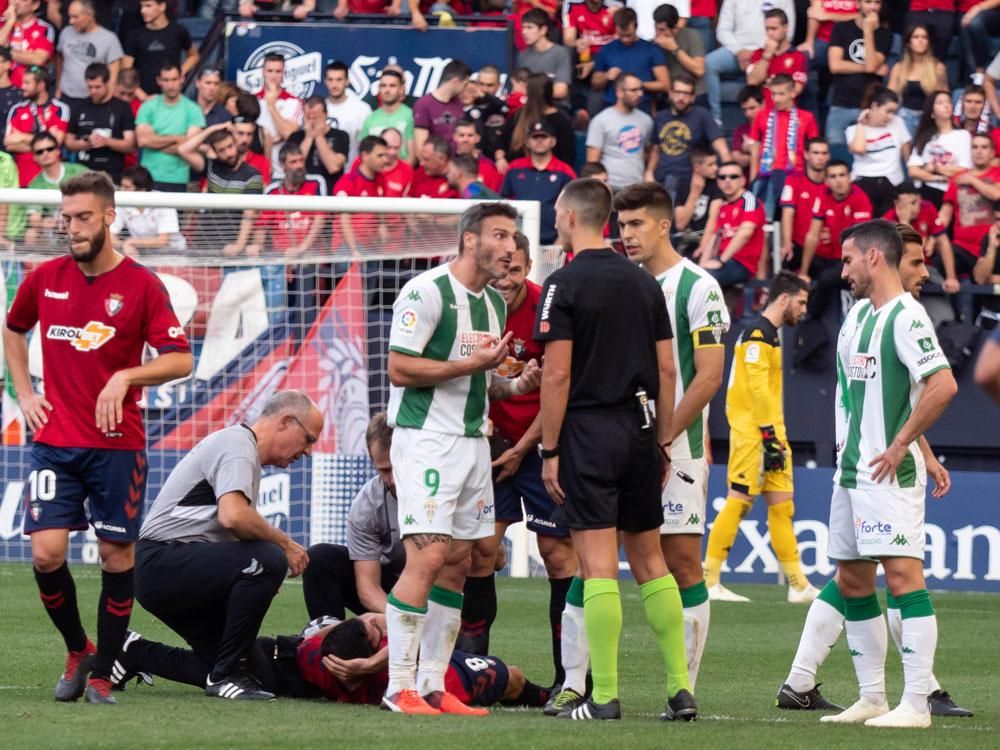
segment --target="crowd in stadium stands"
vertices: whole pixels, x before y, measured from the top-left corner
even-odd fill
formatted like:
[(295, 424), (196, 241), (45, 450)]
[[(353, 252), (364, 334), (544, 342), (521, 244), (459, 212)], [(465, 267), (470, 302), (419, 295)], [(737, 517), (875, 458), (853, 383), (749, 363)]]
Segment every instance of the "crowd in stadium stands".
[[(84, 168), (105, 170), (123, 189), (222, 193), (540, 200), (542, 207), (541, 243), (554, 242), (554, 202), (564, 184), (580, 173), (601, 175), (614, 190), (645, 179), (662, 183), (675, 201), (674, 242), (730, 289), (771, 273), (765, 223), (773, 221), (783, 264), (815, 284), (814, 313), (839, 289), (840, 230), (879, 215), (912, 225), (923, 237), (939, 286), (950, 295), (964, 283), (1000, 283), (1000, 99), (1000, 0), (672, 0), (432, 0), (300, 0), (204, 0), (192, 15), (285, 13), (288, 20), (343, 19), (358, 13), (408, 17), (413, 26), (513, 24), (518, 52), (513, 70), (487, 65), (475, 71), (458, 59), (445, 66), (434, 91), (408, 102), (403, 70), (390, 65), (380, 72), (377, 100), (369, 104), (351, 91), (346, 63), (331, 61), (324, 70), (325, 95), (301, 100), (284, 88), (285, 60), (273, 53), (263, 60), (260, 91), (243, 91), (212, 67), (199, 66), (199, 52), (171, 0), (99, 4), (91, 0), (0, 0), (0, 113), (7, 121), (0, 161), (0, 187), (49, 188)], [(225, 254), (316, 252), (321, 221), (312, 215), (238, 214), (226, 225)], [(126, 253), (183, 248), (185, 240), (169, 210), (124, 212), (115, 228)], [(37, 243), (56, 228), (53, 216), (11, 207), (0, 214), (7, 243)], [(363, 250), (381, 239), (377, 227), (339, 217), (331, 250)], [(187, 74), (196, 74), (193, 97), (183, 95)]]

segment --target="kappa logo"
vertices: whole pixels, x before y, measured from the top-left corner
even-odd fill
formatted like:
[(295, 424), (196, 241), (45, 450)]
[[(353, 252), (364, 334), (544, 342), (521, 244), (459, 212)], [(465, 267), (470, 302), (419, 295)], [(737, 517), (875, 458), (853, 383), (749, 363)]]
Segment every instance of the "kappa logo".
[(708, 296), (708, 300), (711, 302), (719, 302), (721, 298), (719, 293), (713, 289)]
[(46, 337), (53, 340), (67, 341), (76, 349), (83, 352), (94, 351), (100, 348), (115, 336), (116, 328), (97, 321), (91, 321), (82, 327), (50, 325), (46, 333)]
[(922, 329), (925, 327), (920, 320), (913, 320), (908, 330), (912, 331), (916, 329)]
[(855, 657), (859, 657), (863, 655), (862, 652), (860, 652), (855, 649), (851, 648), (849, 651), (850, 656)]
[(907, 646), (903, 646), (901, 650), (902, 654), (913, 654), (917, 653), (914, 650)]
[(686, 525), (698, 525), (700, 522), (700, 518), (698, 514), (694, 513), (690, 515)]
[(408, 294), (407, 299), (416, 302), (421, 302), (421, 297), (419, 291), (414, 289)]
[(415, 524), (415, 517), (411, 514), (407, 514), (404, 519), (404, 526), (410, 526)]
[(898, 534), (891, 540), (890, 545), (900, 546), (904, 546), (908, 545), (908, 540), (906, 536), (902, 534)]

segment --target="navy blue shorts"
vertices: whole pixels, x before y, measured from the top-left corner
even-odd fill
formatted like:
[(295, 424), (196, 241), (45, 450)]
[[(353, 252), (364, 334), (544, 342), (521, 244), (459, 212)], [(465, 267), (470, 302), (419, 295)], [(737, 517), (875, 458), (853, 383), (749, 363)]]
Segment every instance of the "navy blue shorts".
[(34, 443), (30, 456), (30, 475), (25, 487), (24, 534), (46, 529), (84, 530), (91, 522), (98, 537), (112, 541), (131, 542), (137, 539), (142, 519), (147, 475), (147, 461), (145, 451), (86, 448), (63, 448)]
[(522, 500), (527, 513), (527, 528), (540, 535), (555, 537), (569, 537), (569, 528), (550, 520), (556, 509), (556, 504), (548, 494), (541, 477), (542, 461), (535, 451), (531, 451), (524, 458), (517, 472), (502, 482), (494, 485), (494, 499), (497, 521), (515, 523), (525, 520), (522, 510)]
[(497, 657), (491, 656), (485, 657), (461, 651), (454, 650), (446, 674), (445, 684), (446, 690), (457, 696), (468, 705), (488, 707), (499, 703), (507, 689), (510, 674), (507, 665)]

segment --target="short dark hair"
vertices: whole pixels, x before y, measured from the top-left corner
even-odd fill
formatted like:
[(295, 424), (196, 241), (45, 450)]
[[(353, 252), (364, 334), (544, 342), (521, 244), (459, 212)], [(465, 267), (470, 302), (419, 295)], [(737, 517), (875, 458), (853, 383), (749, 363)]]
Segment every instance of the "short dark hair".
[(898, 268), (903, 249), (901, 238), (894, 224), (884, 219), (875, 219), (863, 223), (851, 226), (841, 232), (839, 240), (842, 246), (850, 239), (862, 250), (873, 247), (881, 252), (889, 266)]
[(973, 134), (971, 140), (973, 141), (978, 138), (986, 140), (992, 149), (993, 148), (995, 151), (995, 146), (992, 138), (989, 133), (982, 133), (978, 132)]
[(105, 205), (114, 206), (115, 192), (115, 187), (111, 179), (104, 171), (88, 171), (67, 180), (60, 185), (60, 190), (63, 197), (81, 194), (91, 194), (97, 196)]
[(48, 69), (43, 66), (32, 65), (24, 69), (23, 75), (32, 75), (35, 79), (36, 83), (45, 83), (47, 90), (52, 81), (52, 77)]
[(464, 174), (472, 176), (478, 176), (478, 170), (479, 166), (478, 159), (469, 154), (458, 154), (451, 157), (451, 163)]
[(388, 76), (397, 78), (401, 83), (405, 82), (404, 76), (398, 69), (394, 68), (384, 68), (381, 72), (380, 79)]
[(735, 167), (739, 169), (742, 174), (744, 169), (736, 161), (730, 160), (728, 161), (724, 161), (718, 164), (719, 171), (727, 167)]
[(685, 85), (690, 86), (693, 90), (696, 89), (696, 82), (695, 78), (686, 72), (682, 72), (672, 77), (671, 89), (675, 83), (681, 83)]
[(781, 271), (774, 277), (769, 286), (768, 295), (768, 305), (774, 302), (783, 294), (787, 294), (791, 296), (797, 295), (800, 291), (808, 291), (809, 287), (808, 283), (795, 274), (788, 271)]
[(261, 111), (260, 106), (260, 101), (252, 94), (246, 91), (240, 90), (237, 95), (236, 107), (239, 117), (241, 117), (246, 121), (255, 123), (260, 116)]
[(123, 170), (122, 175), (122, 180), (129, 179), (137, 191), (145, 192), (152, 190), (153, 184), (152, 174), (144, 167), (136, 165)]
[(367, 447), (370, 453), (373, 445), (377, 445), (385, 450), (390, 450), (393, 428), (388, 424), (387, 413), (382, 411), (372, 416), (366, 429), (365, 440)]
[(156, 71), (157, 78), (159, 77), (164, 73), (176, 70), (181, 73), (180, 65), (176, 62), (168, 58), (162, 58), (161, 62)]
[(205, 138), (204, 142), (209, 146), (214, 148), (218, 144), (227, 139), (234, 138), (233, 133), (228, 128), (224, 128), (211, 133)]
[(907, 194), (913, 194), (920, 195), (920, 191), (912, 182), (907, 180), (896, 186), (894, 193), (894, 197), (898, 197)]
[(380, 146), (387, 147), (387, 142), (380, 136), (370, 135), (362, 139), (359, 145), (359, 153), (366, 154), (371, 153), (376, 146)]
[(30, 147), (33, 152), (37, 144), (50, 141), (58, 147), (60, 143), (50, 131), (45, 130), (34, 134), (30, 141)]
[(12, 54), (9, 46), (0, 46), (0, 59), (10, 62), (12, 61)]
[(763, 90), (760, 86), (752, 85), (745, 86), (739, 91), (737, 99), (739, 105), (741, 106), (751, 99), (761, 103), (765, 100), (765, 96)]
[(503, 217), (516, 221), (518, 217), (516, 209), (507, 202), (480, 202), (467, 209), (460, 218), (458, 230), (459, 254), (464, 253), (464, 234), (469, 233), (481, 235), (483, 222), (487, 219), (495, 217)]
[(476, 128), (476, 123), (470, 119), (462, 117), (464, 118), (458, 120), (454, 125), (454, 129), (461, 127), (471, 127)]
[(455, 78), (467, 79), (471, 77), (472, 71), (468, 64), (458, 59), (453, 59), (443, 68), (440, 79), (440, 83), (445, 83)]
[(289, 156), (300, 155), (303, 153), (298, 143), (286, 142), (279, 148), (278, 155), (279, 163), (283, 164)]
[(552, 22), (546, 13), (542, 10), (538, 8), (531, 8), (521, 16), (522, 27), (525, 24), (530, 24), (535, 26), (548, 28), (551, 27)]
[(610, 216), (612, 207), (612, 193), (609, 187), (602, 181), (592, 178), (583, 178), (571, 181), (563, 189), (559, 198), (564, 204), (570, 204), (582, 224), (592, 229), (602, 230), (606, 226)]
[(599, 161), (591, 161), (583, 164), (579, 171), (578, 176), (582, 178), (587, 178), (594, 177), (598, 175), (607, 175), (607, 168)]
[(1000, 200), (997, 200), (992, 204), (992, 208), (994, 212), (1000, 212)]
[(344, 660), (348, 660), (369, 657), (376, 651), (369, 639), (364, 621), (358, 618), (351, 618), (336, 625), (324, 636), (321, 646), (321, 652), (323, 656), (331, 655)]
[(324, 69), (324, 76), (331, 72), (338, 71), (347, 74), (349, 70), (348, 66), (343, 61), (335, 60), (327, 64)]
[(828, 162), (825, 168), (827, 172), (831, 169), (834, 168), (842, 167), (846, 169), (850, 172), (850, 165), (847, 164), (847, 162), (841, 159), (833, 159)]
[(807, 140), (805, 146), (807, 152), (811, 146), (817, 144), (822, 145), (826, 145), (829, 149), (829, 143), (825, 138), (821, 136), (816, 136), (818, 137), (811, 138)]
[(690, 158), (691, 164), (701, 163), (712, 157), (717, 157), (716, 152), (710, 147), (703, 144), (696, 144), (691, 149)]
[(641, 209), (645, 208), (668, 219), (672, 219), (673, 204), (669, 194), (663, 186), (655, 182), (642, 182), (629, 185), (618, 192), (615, 196), (613, 202), (614, 209), (618, 212)]
[(85, 68), (84, 75), (84, 79), (88, 81), (91, 80), (100, 79), (106, 84), (110, 79), (110, 70), (107, 65), (101, 62), (95, 62), (90, 64)]
[(777, 18), (781, 24), (788, 25), (789, 21), (788, 17), (784, 10), (777, 8), (772, 8), (764, 13), (764, 19), (773, 18)]
[(983, 86), (975, 83), (970, 83), (965, 86), (962, 93), (963, 99), (965, 95), (972, 94), (976, 94), (982, 96), (987, 96), (985, 90)]
[(632, 26), (636, 26), (638, 22), (636, 11), (629, 7), (622, 7), (615, 11), (613, 18), (614, 24), (616, 29), (626, 29)]
[(514, 236), (515, 246), (515, 251), (523, 252), (525, 256), (526, 262), (530, 264), (531, 260), (530, 251), (530, 240), (524, 233), (519, 230), (516, 231)]
[(315, 94), (305, 99), (303, 106), (305, 107), (318, 106), (323, 106), (325, 110), (326, 103), (325, 99), (321, 95)]
[(903, 245), (915, 244), (923, 246), (923, 237), (911, 226), (906, 224), (898, 223), (895, 226), (896, 230), (900, 236)]
[(451, 144), (441, 136), (437, 135), (430, 135), (424, 140), (424, 145), (430, 145), (435, 153), (449, 157), (451, 156)]
[(268, 62), (276, 62), (280, 61), (284, 65), (286, 61), (284, 55), (278, 52), (269, 52), (265, 54), (263, 60), (263, 64), (266, 64)]
[(674, 29), (677, 25), (679, 21), (679, 14), (677, 10), (673, 5), (666, 3), (658, 6), (654, 11), (653, 18), (655, 24), (663, 23), (667, 25), (670, 29)]
[(140, 82), (140, 75), (138, 70), (134, 68), (119, 68), (116, 78), (116, 84), (123, 86), (138, 86)]
[(772, 77), (768, 84), (768, 88), (776, 86), (787, 85), (794, 86), (795, 82), (791, 75), (784, 73), (778, 73)]

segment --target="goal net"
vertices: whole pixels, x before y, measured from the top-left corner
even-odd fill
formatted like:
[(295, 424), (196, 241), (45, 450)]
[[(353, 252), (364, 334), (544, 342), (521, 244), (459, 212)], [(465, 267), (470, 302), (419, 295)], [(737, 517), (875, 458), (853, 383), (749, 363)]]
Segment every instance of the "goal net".
[[(459, 217), (472, 201), (118, 192), (116, 199), (118, 217), (112, 229), (118, 249), (152, 268), (163, 281), (195, 353), (194, 373), (187, 379), (145, 389), (143, 400), (149, 463), (147, 508), (177, 461), (201, 439), (221, 427), (255, 420), (268, 396), (279, 389), (298, 388), (310, 394), (325, 415), (325, 428), (311, 455), (286, 469), (265, 469), (257, 500), (259, 512), (303, 544), (345, 541), (346, 512), (357, 490), (372, 474), (363, 437), (370, 414), (386, 407), (388, 396), (386, 358), (392, 304), (401, 286), (416, 274), (455, 256)], [(59, 218), (59, 192), (0, 190), (0, 205), (7, 208), (6, 250), (0, 252), (0, 310), (5, 315), (21, 280), (41, 261), (66, 253), (69, 248)], [(0, 468), (0, 560), (30, 560), (30, 546), (21, 531), (29, 482), (28, 458), (32, 437), (19, 410), (8, 375), (4, 371)], [(558, 251), (538, 249), (539, 204), (515, 201), (521, 230), (530, 238), (538, 278), (561, 261)], [(97, 562), (96, 539), (90, 531), (72, 534), (70, 558), (75, 561)], [(43, 391), (41, 341), (36, 329), (29, 337), (29, 367), (36, 390)]]

